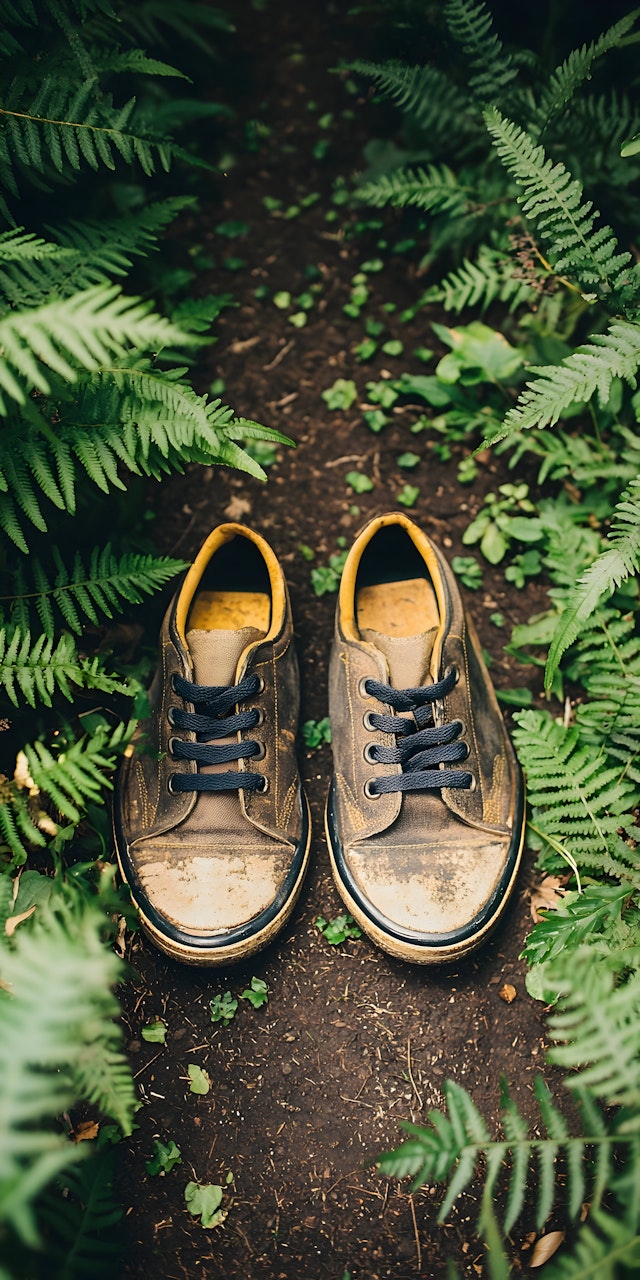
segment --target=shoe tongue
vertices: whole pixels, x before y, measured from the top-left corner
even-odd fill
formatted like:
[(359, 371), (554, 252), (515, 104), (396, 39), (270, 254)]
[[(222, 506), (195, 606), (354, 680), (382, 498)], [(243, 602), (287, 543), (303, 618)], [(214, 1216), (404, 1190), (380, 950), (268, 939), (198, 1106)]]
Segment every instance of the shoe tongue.
[(194, 682), (201, 685), (228, 686), (234, 684), (239, 659), (250, 644), (264, 636), (264, 632), (257, 628), (249, 626), (241, 629), (223, 630), (205, 630), (193, 629), (187, 632), (186, 638), (193, 664)]
[(387, 659), (390, 684), (395, 688), (413, 688), (430, 683), (429, 670), (431, 657), (438, 628), (434, 627), (430, 630), (415, 636), (403, 637), (393, 637), (370, 628), (361, 628), (362, 639), (374, 645)]

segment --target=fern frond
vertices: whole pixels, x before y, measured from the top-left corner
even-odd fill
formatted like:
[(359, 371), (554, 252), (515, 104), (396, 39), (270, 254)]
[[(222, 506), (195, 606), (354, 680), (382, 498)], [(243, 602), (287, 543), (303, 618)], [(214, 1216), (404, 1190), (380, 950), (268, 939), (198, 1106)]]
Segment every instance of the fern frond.
[(130, 1131), (136, 1095), (120, 1042), (120, 1033), (114, 1018), (119, 1010), (110, 988), (121, 976), (121, 963), (102, 941), (103, 918), (98, 906), (78, 904), (73, 911), (62, 905), (39, 912), (31, 927), (18, 929), (12, 946), (0, 944), (0, 1216), (31, 1247), (39, 1243), (32, 1205), (35, 1197), (57, 1173), (83, 1154), (52, 1126), (51, 1117), (64, 1111), (81, 1097), (75, 1080), (86, 1052), (94, 1052), (97, 1070), (91, 1094), (100, 1106), (108, 1093), (111, 1113), (126, 1133)]
[(636, 969), (620, 982), (614, 966), (584, 946), (571, 954), (571, 963), (559, 961), (553, 975), (562, 995), (548, 1021), (548, 1032), (554, 1043), (548, 1059), (572, 1071), (566, 1082), (574, 1093), (586, 1090), (609, 1106), (630, 1106), (637, 1111), (640, 1105), (640, 1046), (638, 1038), (638, 1019), (640, 1015), (640, 972)]
[(527, 778), (529, 800), (533, 810), (536, 829), (549, 850), (563, 854), (567, 861), (582, 868), (597, 867), (600, 872), (627, 880), (637, 870), (637, 860), (632, 849), (618, 833), (630, 821), (629, 813), (636, 798), (636, 788), (602, 752), (595, 756), (590, 748), (581, 744), (577, 727), (566, 728), (553, 720), (547, 712), (528, 711), (517, 714), (514, 741)]
[(425, 168), (399, 169), (363, 184), (355, 193), (356, 197), (366, 203), (378, 207), (390, 204), (395, 207), (415, 206), (426, 211), (444, 213), (456, 218), (469, 211), (472, 203), (470, 189), (460, 187), (457, 176), (445, 165), (430, 165)]
[(186, 197), (170, 199), (152, 204), (137, 212), (116, 220), (71, 222), (51, 232), (56, 240), (48, 242), (17, 230), (0, 235), (0, 291), (11, 305), (21, 310), (76, 293), (95, 285), (105, 283), (113, 277), (126, 275), (135, 257), (147, 254), (155, 248), (159, 234), (191, 200)]
[(424, 134), (424, 146), (431, 155), (436, 155), (444, 145), (449, 156), (454, 146), (458, 156), (468, 149), (471, 137), (478, 136), (478, 119), (470, 112), (468, 96), (442, 70), (432, 65), (422, 66), (408, 66), (402, 62), (391, 61), (380, 64), (358, 60), (348, 64), (349, 69), (371, 78), (383, 96), (390, 99), (413, 119)]
[(144, 137), (133, 130), (132, 121), (135, 104), (134, 98), (119, 108), (114, 108), (106, 96), (95, 100), (94, 80), (85, 81), (77, 89), (46, 75), (34, 99), (25, 101), (19, 82), (8, 88), (0, 109), (0, 175), (5, 188), (15, 196), (18, 192), (18, 174), (52, 172), (61, 174), (67, 169), (78, 171), (85, 164), (96, 171), (101, 166), (114, 171), (118, 157), (128, 164), (137, 162), (147, 175), (154, 173), (158, 162), (168, 172), (174, 148), (166, 141)]
[(468, 307), (479, 308), (483, 313), (495, 300), (509, 305), (509, 312), (514, 312), (519, 306), (532, 303), (536, 297), (536, 292), (529, 284), (515, 275), (515, 264), (507, 255), (486, 245), (480, 245), (475, 262), (466, 258), (458, 269), (451, 272), (437, 285), (430, 288), (424, 296), (423, 302), (441, 302), (445, 309), (460, 312)]
[(565, 894), (554, 910), (547, 911), (528, 936), (524, 947), (523, 956), (531, 966), (548, 962), (567, 952), (575, 952), (581, 945), (592, 943), (604, 935), (615, 943), (621, 940), (621, 925), (624, 907), (632, 898), (627, 886), (600, 884), (587, 884), (581, 893), (573, 892)]
[[(106, 364), (112, 355), (122, 355), (127, 348), (150, 349), (173, 343), (188, 345), (196, 339), (151, 310), (151, 304), (123, 295), (117, 286), (99, 285), (64, 298), (21, 312), (10, 312), (0, 319), (0, 386), (7, 396), (22, 404), (26, 403), (28, 386), (32, 386), (44, 393), (51, 391), (45, 365), (70, 382), (76, 382), (79, 367), (94, 371)], [(6, 412), (6, 402), (0, 393), (0, 412)]]
[(447, 0), (444, 9), (445, 20), (452, 35), (468, 59), (472, 70), (468, 83), (472, 94), (480, 102), (499, 102), (517, 75), (517, 70), (494, 29), (492, 17), (485, 4), (480, 0)]
[(98, 802), (104, 789), (112, 789), (111, 776), (117, 760), (117, 756), (111, 745), (112, 740), (105, 731), (97, 731), (93, 735), (80, 738), (55, 754), (42, 742), (27, 744), (24, 749), (30, 777), (34, 785), (30, 792), (47, 799), (52, 802), (63, 817), (73, 823), (80, 821), (88, 802)]
[(612, 759), (617, 759), (629, 778), (640, 785), (640, 640), (636, 634), (635, 620), (632, 614), (623, 615), (611, 608), (600, 608), (583, 631), (572, 652), (567, 668), (568, 677), (583, 684), (587, 699), (576, 708), (576, 721), (583, 741), (598, 749), (604, 744)]
[[(71, 565), (65, 565), (57, 548), (53, 549), (55, 578), (49, 576), (50, 572), (39, 560), (30, 560), (28, 570), (20, 568), (16, 576), (17, 595), (9, 598), (12, 604), (12, 622), (24, 628), (35, 610), (44, 634), (42, 640), (53, 637), (58, 622), (57, 609), (64, 623), (77, 634), (82, 634), (82, 617), (97, 623), (101, 613), (111, 618), (127, 604), (140, 604), (146, 595), (152, 594), (175, 575), (188, 567), (186, 562), (166, 557), (128, 553), (116, 557), (108, 543), (104, 548), (94, 548), (86, 561), (77, 551)], [(2, 663), (2, 653), (0, 649), (0, 670)]]
[(640, 1236), (633, 1221), (626, 1217), (615, 1216), (600, 1210), (580, 1227), (570, 1255), (563, 1253), (546, 1265), (545, 1280), (619, 1280), (622, 1268), (630, 1277), (640, 1269)]
[(235, 30), (233, 24), (224, 12), (199, 0), (182, 0), (178, 7), (170, 0), (141, 0), (140, 3), (126, 5), (119, 13), (120, 20), (135, 33), (145, 46), (163, 45), (172, 42), (174, 36), (192, 42), (208, 53), (212, 53), (212, 47), (204, 33), (208, 31), (215, 33), (229, 33)]
[(574, 642), (587, 620), (593, 613), (604, 596), (610, 596), (613, 590), (640, 568), (640, 480), (634, 480), (630, 485), (615, 508), (609, 535), (609, 545), (587, 569), (578, 583), (560, 619), (549, 652), (545, 674), (545, 685), (549, 688), (564, 651)]
[(621, 19), (589, 44), (573, 50), (561, 65), (557, 67), (539, 93), (538, 101), (530, 123), (530, 130), (536, 138), (544, 133), (551, 120), (561, 113), (580, 85), (589, 79), (593, 63), (609, 51), (618, 47), (637, 22), (639, 10), (637, 9)]
[(20, 694), (32, 708), (39, 702), (50, 708), (54, 694), (58, 691), (71, 702), (78, 688), (92, 688), (107, 692), (127, 693), (129, 688), (126, 682), (108, 674), (103, 668), (98, 658), (90, 659), (81, 657), (72, 638), (64, 635), (55, 642), (42, 633), (33, 642), (29, 631), (23, 631), (18, 627), (11, 631), (0, 629), (0, 685), (13, 705), (18, 707)]
[[(538, 1227), (544, 1222), (553, 1203), (558, 1173), (556, 1162), (559, 1152), (566, 1156), (566, 1179), (562, 1177), (563, 1199), (568, 1185), (569, 1212), (577, 1217), (586, 1193), (588, 1168), (586, 1158), (592, 1146), (609, 1176), (614, 1171), (613, 1143), (599, 1110), (586, 1099), (584, 1089), (576, 1091), (583, 1108), (583, 1132), (578, 1136), (572, 1136), (544, 1081), (536, 1077), (535, 1091), (545, 1136), (531, 1138), (526, 1124), (503, 1081), (501, 1089), (501, 1121), (504, 1138), (492, 1140), (478, 1111), (467, 1091), (449, 1079), (444, 1088), (446, 1110), (444, 1114), (434, 1110), (429, 1113), (429, 1128), (403, 1122), (402, 1126), (411, 1137), (396, 1150), (382, 1156), (378, 1165), (384, 1174), (401, 1178), (410, 1175), (414, 1178), (413, 1189), (433, 1181), (448, 1183), (447, 1194), (439, 1214), (439, 1221), (445, 1220), (458, 1196), (464, 1192), (475, 1175), (481, 1158), (485, 1163), (483, 1202), (493, 1199), (506, 1162), (510, 1165), (504, 1227), (507, 1235), (522, 1211), (527, 1191), (533, 1190), (533, 1169), (537, 1168), (536, 1212)], [(589, 1177), (590, 1189), (596, 1207), (604, 1188)], [(629, 1138), (627, 1144), (634, 1152), (637, 1139)]]
[(486, 444), (493, 444), (517, 431), (555, 424), (574, 403), (588, 403), (595, 393), (605, 405), (614, 379), (619, 378), (635, 387), (637, 371), (640, 364), (640, 325), (620, 321), (612, 323), (606, 333), (593, 335), (590, 341), (580, 346), (559, 364), (532, 368), (531, 372), (540, 376), (527, 383), (516, 404), (506, 415), (501, 428), (487, 439)]
[(149, 75), (173, 78), (189, 81), (189, 77), (183, 72), (170, 64), (151, 57), (142, 49), (129, 49), (124, 51), (120, 50), (115, 50), (102, 53), (96, 61), (96, 70), (100, 73), (144, 75)]
[(49, 1190), (39, 1203), (39, 1218), (48, 1226), (47, 1255), (62, 1280), (83, 1280), (87, 1277), (113, 1277), (118, 1271), (118, 1262), (123, 1249), (122, 1232), (114, 1229), (123, 1216), (123, 1208), (113, 1195), (115, 1156), (113, 1148), (92, 1151), (89, 1158), (67, 1169), (57, 1180), (57, 1185)]
[(485, 122), (502, 163), (524, 192), (518, 199), (524, 214), (536, 227), (542, 239), (548, 246), (551, 263), (556, 273), (569, 275), (577, 280), (583, 290), (597, 295), (615, 311), (638, 302), (640, 294), (640, 272), (636, 266), (630, 267), (631, 255), (628, 251), (621, 252), (612, 228), (605, 225), (595, 228), (600, 215), (590, 202), (583, 199), (582, 186), (561, 163), (554, 163), (526, 132), (494, 108), (485, 110)]

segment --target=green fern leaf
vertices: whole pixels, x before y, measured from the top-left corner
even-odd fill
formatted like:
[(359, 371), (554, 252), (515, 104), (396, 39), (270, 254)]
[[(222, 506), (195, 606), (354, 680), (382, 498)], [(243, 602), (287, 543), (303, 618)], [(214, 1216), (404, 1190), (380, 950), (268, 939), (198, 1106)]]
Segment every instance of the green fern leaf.
[(98, 1077), (94, 1091), (102, 1101), (101, 1077), (116, 1099), (112, 1113), (125, 1132), (130, 1132), (135, 1100), (133, 1081), (122, 1072), (126, 1062), (120, 1046), (120, 1033), (114, 1018), (119, 1008), (109, 988), (121, 975), (120, 961), (102, 942), (103, 918), (98, 906), (84, 904), (71, 911), (67, 905), (39, 913), (31, 927), (18, 930), (12, 947), (0, 945), (0, 1169), (0, 1215), (31, 1247), (40, 1244), (31, 1203), (44, 1186), (82, 1153), (52, 1128), (51, 1120), (81, 1097), (73, 1080), (87, 1050), (95, 1053)]
[(484, 312), (495, 300), (509, 304), (509, 311), (513, 312), (521, 305), (531, 305), (537, 294), (527, 282), (517, 278), (513, 261), (503, 253), (481, 244), (475, 261), (465, 260), (459, 268), (449, 273), (439, 284), (429, 289), (423, 297), (423, 302), (441, 302), (446, 310), (452, 310), (458, 313), (467, 308), (477, 308)]
[(426, 211), (442, 213), (455, 217), (465, 214), (471, 206), (470, 190), (460, 187), (456, 175), (445, 165), (430, 165), (425, 168), (399, 169), (364, 184), (355, 191), (356, 197), (366, 203), (377, 207), (390, 204), (396, 207), (416, 206)]
[(590, 1222), (581, 1227), (570, 1255), (564, 1254), (546, 1265), (544, 1280), (620, 1280), (621, 1268), (631, 1276), (638, 1273), (640, 1266), (640, 1237), (633, 1223), (610, 1214), (605, 1214), (602, 1210), (593, 1214)]
[(614, 312), (637, 301), (640, 294), (640, 270), (630, 266), (631, 254), (620, 251), (614, 232), (607, 226), (595, 227), (599, 214), (590, 202), (583, 200), (582, 186), (561, 163), (554, 163), (527, 133), (493, 107), (484, 112), (487, 127), (502, 162), (525, 192), (518, 199), (524, 214), (537, 228), (539, 233), (548, 246), (552, 265), (557, 274), (569, 274), (577, 280), (582, 289), (607, 300)]
[(593, 614), (604, 595), (610, 596), (613, 590), (640, 568), (640, 479), (632, 482), (615, 508), (609, 537), (610, 545), (583, 574), (560, 619), (549, 652), (545, 674), (545, 686), (549, 688), (564, 652), (575, 641), (588, 618)]
[(636, 789), (603, 754), (594, 756), (591, 750), (580, 742), (577, 727), (565, 728), (545, 712), (528, 711), (516, 714), (517, 729), (514, 734), (514, 742), (527, 777), (529, 800), (533, 809), (536, 829), (548, 849), (560, 854), (572, 865), (598, 868), (601, 873), (628, 879), (635, 862), (632, 850), (618, 833), (634, 802)]
[(607, 401), (614, 378), (620, 378), (635, 387), (637, 371), (640, 364), (640, 325), (620, 321), (613, 323), (605, 334), (594, 334), (590, 342), (579, 347), (559, 364), (532, 368), (531, 372), (540, 376), (527, 383), (516, 404), (506, 415), (500, 429), (486, 440), (485, 444), (493, 444), (517, 431), (555, 424), (574, 403), (587, 403), (597, 392), (603, 404)]
[(552, 119), (562, 111), (576, 92), (577, 88), (588, 79), (594, 62), (612, 49), (619, 47), (623, 39), (633, 28), (638, 18), (639, 9), (635, 9), (604, 32), (594, 41), (589, 44), (573, 50), (562, 64), (555, 69), (548, 81), (543, 87), (531, 122), (531, 131), (536, 137), (544, 132)]
[(54, 694), (59, 690), (70, 702), (78, 688), (92, 688), (107, 692), (128, 693), (129, 684), (105, 672), (98, 659), (81, 658), (71, 637), (62, 635), (56, 643), (42, 633), (33, 643), (29, 632), (16, 627), (13, 632), (0, 629), (0, 685), (14, 706), (19, 706), (19, 694), (33, 708), (38, 702), (51, 707)]
[(124, 603), (137, 604), (188, 566), (186, 562), (164, 557), (126, 553), (116, 557), (108, 544), (103, 548), (93, 548), (87, 562), (77, 552), (71, 565), (65, 565), (57, 549), (52, 550), (56, 571), (55, 579), (51, 580), (40, 560), (31, 561), (29, 568), (32, 587), (24, 570), (19, 571), (17, 596), (13, 598), (13, 620), (24, 626), (36, 610), (46, 637), (52, 637), (56, 627), (55, 605), (70, 629), (78, 634), (82, 632), (81, 615), (97, 624), (100, 612), (110, 618), (122, 610)]
[(383, 96), (394, 101), (396, 105), (412, 117), (424, 136), (424, 148), (433, 157), (443, 150), (450, 156), (453, 147), (458, 155), (464, 155), (470, 145), (470, 138), (478, 137), (478, 121), (469, 108), (469, 97), (440, 69), (432, 65), (410, 67), (401, 62), (391, 61), (380, 64), (359, 60), (348, 64), (349, 69), (371, 78)]
[(566, 1080), (570, 1090), (588, 1090), (608, 1106), (630, 1106), (637, 1110), (640, 1104), (640, 1056), (637, 1029), (640, 1012), (640, 972), (634, 971), (623, 981), (616, 983), (615, 970), (590, 949), (583, 947), (571, 954), (571, 964), (556, 962), (556, 985), (560, 983), (561, 997), (547, 1023), (550, 1036), (555, 1043), (549, 1053), (550, 1060), (574, 1071)]
[[(28, 386), (33, 386), (43, 393), (50, 392), (50, 382), (43, 366), (47, 366), (69, 382), (76, 382), (79, 367), (97, 371), (113, 354), (122, 355), (127, 347), (147, 349), (174, 343), (188, 345), (196, 340), (153, 311), (149, 304), (123, 295), (117, 286), (99, 285), (59, 300), (20, 313), (12, 312), (0, 319), (0, 385), (7, 395), (22, 404), (26, 403)], [(6, 412), (6, 402), (0, 398), (0, 412)]]
[(516, 77), (517, 70), (494, 29), (492, 17), (483, 0), (447, 0), (444, 9), (445, 20), (452, 35), (469, 60), (472, 71), (468, 81), (470, 91), (479, 102), (499, 102)]
[(115, 1163), (113, 1147), (91, 1152), (90, 1158), (66, 1170), (39, 1203), (39, 1217), (48, 1226), (47, 1255), (60, 1280), (83, 1280), (87, 1277), (111, 1277), (118, 1273), (118, 1263), (123, 1250), (122, 1232), (115, 1229), (123, 1214), (122, 1205), (114, 1198), (113, 1187)]

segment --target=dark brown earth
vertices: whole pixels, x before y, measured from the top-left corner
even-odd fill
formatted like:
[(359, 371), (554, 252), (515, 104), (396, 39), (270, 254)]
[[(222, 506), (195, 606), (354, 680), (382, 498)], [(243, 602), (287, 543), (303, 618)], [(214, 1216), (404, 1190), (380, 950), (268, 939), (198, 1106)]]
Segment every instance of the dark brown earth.
[[(500, 1073), (506, 1073), (520, 1107), (533, 1118), (533, 1074), (544, 1067), (543, 1010), (525, 993), (525, 964), (518, 958), (531, 922), (529, 894), (534, 873), (528, 861), (506, 921), (483, 952), (452, 970), (424, 971), (392, 961), (363, 939), (331, 948), (313, 923), (319, 914), (330, 920), (343, 910), (330, 876), (321, 818), (331, 770), (330, 747), (300, 754), (315, 830), (311, 871), (292, 925), (277, 943), (247, 967), (207, 973), (177, 966), (136, 935), (127, 948), (134, 974), (123, 995), (127, 1042), (142, 1103), (133, 1137), (123, 1145), (118, 1189), (126, 1207), (126, 1276), (133, 1278), (247, 1277), (268, 1280), (374, 1280), (445, 1276), (447, 1259), (454, 1259), (464, 1277), (484, 1274), (484, 1252), (474, 1233), (478, 1197), (465, 1196), (441, 1227), (436, 1222), (442, 1191), (385, 1180), (373, 1166), (378, 1154), (401, 1140), (400, 1121), (419, 1122), (442, 1103), (447, 1077), (468, 1088), (489, 1123), (496, 1125)], [(341, 78), (327, 71), (353, 50), (348, 29), (294, 3), (242, 11), (233, 97), (239, 111), (270, 126), (258, 152), (243, 153), (225, 178), (214, 178), (199, 217), (179, 230), (220, 265), (198, 277), (202, 293), (232, 290), (240, 306), (224, 313), (202, 371), (202, 387), (221, 375), (236, 411), (282, 430), (296, 440), (297, 450), (280, 449), (265, 486), (234, 471), (196, 467), (152, 492), (159, 550), (190, 558), (213, 525), (227, 518), (244, 520), (268, 537), (284, 564), (292, 595), (302, 673), (304, 720), (326, 715), (326, 669), (336, 596), (315, 597), (300, 543), (312, 547), (318, 566), (371, 515), (397, 507), (397, 495), (407, 479), (421, 490), (413, 515), (450, 555), (465, 553), (460, 537), (486, 492), (509, 477), (503, 460), (487, 459), (472, 489), (459, 487), (455, 474), (462, 447), (445, 467), (424, 437), (409, 434), (418, 411), (407, 407), (379, 437), (367, 430), (357, 405), (349, 413), (329, 412), (320, 395), (339, 376), (355, 379), (364, 402), (366, 380), (402, 370), (426, 371), (412, 355), (359, 365), (351, 354), (364, 326), (343, 314), (352, 276), (371, 251), (368, 240), (348, 240), (326, 216), (333, 179), (360, 164), (369, 106), (346, 95)], [(507, 590), (501, 573), (486, 570), (482, 590), (466, 594), (499, 688), (523, 684), (534, 669), (511, 665), (501, 648), (512, 626), (540, 608), (540, 594)], [(363, 314), (386, 320), (387, 337), (401, 336), (407, 352), (434, 339), (426, 313), (404, 327), (382, 304), (409, 305), (424, 285), (404, 257), (370, 278), (372, 297)], [(290, 326), (287, 312), (253, 296), (260, 284), (297, 295), (309, 286), (304, 268), (318, 266), (324, 289), (303, 330)], [(224, 1184), (225, 1224), (206, 1231), (184, 1206), (184, 1185), (189, 1181)], [(266, 980), (270, 1001), (257, 1011), (243, 1000), (230, 1027), (211, 1024), (208, 1002), (228, 989), (237, 997), (254, 975)], [(184, 1162), (165, 1177), (150, 1178), (144, 1170), (155, 1140), (178, 1142)], [(269, 216), (262, 204), (264, 194), (283, 198), (285, 207), (316, 190), (323, 198), (292, 220)], [(524, 1216), (513, 1239), (514, 1274), (526, 1269), (531, 1219)], [(225, 245), (212, 228), (228, 218), (248, 221), (251, 236)], [(316, 163), (310, 150), (322, 135), (317, 118), (334, 111), (328, 158)], [(374, 490), (357, 498), (345, 485), (344, 473), (355, 468), (375, 479)], [(203, 1066), (213, 1083), (206, 1097), (189, 1092), (188, 1065)], [(160, 1016), (168, 1026), (166, 1046), (144, 1042), (141, 1028)], [(403, 474), (395, 459), (406, 448), (422, 453), (415, 472)], [(225, 253), (245, 258), (246, 266), (231, 276), (220, 263)], [(507, 618), (502, 632), (488, 621), (497, 609)], [(506, 982), (517, 992), (510, 1005), (499, 995)], [(345, 108), (355, 111), (355, 122), (339, 117)]]

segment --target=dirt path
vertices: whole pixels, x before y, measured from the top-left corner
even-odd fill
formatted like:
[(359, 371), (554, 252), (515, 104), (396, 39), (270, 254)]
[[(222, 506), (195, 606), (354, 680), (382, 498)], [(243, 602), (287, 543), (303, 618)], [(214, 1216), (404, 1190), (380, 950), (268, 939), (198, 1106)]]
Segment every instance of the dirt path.
[[(542, 1008), (527, 997), (520, 953), (530, 922), (526, 866), (512, 909), (499, 933), (480, 955), (452, 970), (428, 973), (391, 961), (363, 939), (331, 948), (313, 923), (319, 914), (330, 920), (343, 909), (331, 881), (321, 817), (330, 774), (330, 747), (301, 753), (315, 830), (312, 871), (293, 924), (277, 944), (246, 968), (208, 974), (174, 966), (137, 938), (129, 955), (136, 975), (124, 994), (130, 1056), (143, 1100), (134, 1137), (123, 1149), (120, 1190), (127, 1208), (127, 1277), (267, 1277), (271, 1280), (373, 1280), (444, 1276), (451, 1256), (464, 1276), (481, 1275), (482, 1251), (472, 1233), (478, 1204), (468, 1196), (441, 1227), (436, 1224), (439, 1193), (387, 1182), (368, 1166), (381, 1151), (399, 1143), (401, 1119), (419, 1122), (441, 1099), (447, 1076), (467, 1087), (488, 1119), (497, 1116), (499, 1073), (506, 1072), (520, 1105), (528, 1112), (534, 1073), (543, 1062)], [(350, 351), (363, 336), (365, 315), (385, 321), (386, 336), (402, 338), (406, 352), (433, 339), (425, 315), (402, 327), (383, 304), (415, 302), (421, 282), (408, 279), (406, 258), (370, 277), (371, 298), (359, 322), (343, 313), (354, 274), (375, 243), (336, 236), (340, 222), (326, 221), (333, 178), (360, 163), (360, 105), (327, 69), (350, 50), (346, 34), (326, 31), (322, 17), (292, 3), (238, 19), (245, 66), (235, 85), (237, 107), (260, 112), (260, 150), (244, 156), (214, 188), (215, 201), (187, 232), (219, 266), (199, 277), (203, 292), (229, 290), (223, 254), (245, 259), (230, 281), (240, 307), (223, 315), (202, 384), (222, 375), (236, 410), (292, 434), (299, 448), (280, 450), (267, 487), (236, 473), (195, 468), (154, 493), (160, 549), (189, 557), (216, 522), (229, 517), (246, 520), (270, 539), (285, 566), (292, 593), (303, 681), (303, 720), (326, 715), (326, 668), (336, 596), (315, 597), (301, 543), (311, 548), (322, 566), (371, 514), (397, 507), (397, 495), (407, 480), (421, 489), (413, 515), (452, 555), (464, 552), (460, 536), (486, 491), (507, 477), (493, 459), (470, 491), (455, 481), (460, 452), (445, 467), (409, 428), (417, 413), (398, 413), (380, 436), (368, 430), (356, 405), (347, 413), (328, 411), (320, 393), (338, 377), (355, 378), (363, 400), (366, 381), (401, 363), (379, 355), (370, 367), (356, 364)], [(528, 618), (536, 603), (523, 592), (505, 595), (502, 576), (486, 573), (484, 588), (468, 596), (498, 687), (523, 683), (522, 669), (511, 671), (501, 649), (512, 622)], [(224, 1226), (206, 1231), (184, 1208), (184, 1186), (189, 1180), (226, 1185)], [(229, 989), (237, 997), (254, 975), (267, 981), (269, 1004), (256, 1011), (244, 1000), (228, 1028), (210, 1021), (209, 1001)], [(296, 328), (271, 300), (274, 292), (304, 293), (315, 280), (324, 286), (304, 328)], [(178, 1142), (184, 1163), (162, 1178), (144, 1172), (156, 1139)], [(322, 197), (289, 219), (269, 215), (262, 196), (282, 199), (284, 210), (316, 191)], [(228, 220), (247, 221), (251, 235), (225, 245), (213, 226)], [(189, 1092), (188, 1064), (201, 1065), (214, 1082), (206, 1097)], [(375, 479), (374, 490), (357, 497), (345, 486), (344, 473), (355, 468)], [(168, 1026), (166, 1046), (144, 1042), (140, 1029), (160, 1016)], [(397, 456), (410, 448), (423, 456), (411, 475), (397, 467)], [(330, 142), (325, 160), (312, 159), (311, 150), (325, 136)], [(407, 354), (401, 368), (424, 373), (424, 366)], [(503, 632), (488, 622), (496, 609), (506, 616)], [(509, 1005), (499, 995), (505, 982), (518, 994)], [(335, 121), (323, 130), (317, 120), (331, 111)], [(269, 298), (255, 299), (260, 285), (268, 286)]]

